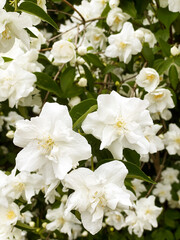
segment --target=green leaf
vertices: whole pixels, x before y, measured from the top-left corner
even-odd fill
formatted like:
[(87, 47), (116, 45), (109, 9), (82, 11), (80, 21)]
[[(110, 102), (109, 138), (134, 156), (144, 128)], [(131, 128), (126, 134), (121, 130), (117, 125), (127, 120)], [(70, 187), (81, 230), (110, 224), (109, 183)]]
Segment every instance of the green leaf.
[(73, 67), (69, 67), (67, 68), (66, 68), (64, 72), (61, 74), (60, 79), (60, 83), (62, 91), (65, 93), (72, 87), (74, 82), (75, 76), (75, 68)]
[(130, 178), (136, 178), (153, 184), (157, 183), (155, 182), (148, 176), (136, 165), (130, 162), (121, 160), (119, 161), (122, 161), (127, 168), (128, 169), (128, 173), (127, 177)]
[(155, 68), (160, 75), (164, 73), (170, 66), (173, 61), (173, 59), (171, 58), (169, 58), (165, 60), (163, 59), (158, 59), (154, 61), (153, 68)]
[(34, 38), (38, 38), (34, 33), (27, 28), (25, 28), (25, 29), (30, 36), (30, 37)]
[(4, 61), (5, 62), (9, 62), (13, 60), (14, 59), (7, 57), (3, 57), (2, 55), (2, 57)]
[(179, 82), (179, 79), (177, 69), (175, 65), (171, 65), (170, 69), (169, 70), (169, 79), (174, 90), (175, 89), (176, 89)]
[(153, 66), (154, 59), (154, 55), (152, 50), (153, 49), (149, 47), (148, 44), (144, 44), (142, 51), (143, 56), (146, 60), (151, 68), (152, 64)]
[(30, 1), (26, 1), (28, 2), (22, 2), (18, 8), (18, 11), (21, 11), (26, 12), (30, 14), (32, 14), (36, 16), (37, 16), (43, 20), (47, 22), (51, 25), (56, 29), (58, 30), (58, 26), (57, 25), (51, 17), (40, 7), (36, 4)]
[(174, 57), (174, 61), (179, 67), (180, 65), (180, 56), (176, 56), (178, 57)]
[(139, 167), (140, 167), (140, 163), (139, 159), (140, 161), (140, 156), (136, 151), (126, 148), (123, 150), (123, 155), (127, 161), (135, 164)]
[(84, 120), (88, 114), (96, 110), (97, 110), (97, 105), (95, 105), (91, 106), (88, 110), (89, 111), (87, 111), (74, 123), (73, 128), (73, 129), (77, 129), (80, 128), (81, 125)]
[(135, 0), (135, 3), (138, 14), (144, 14), (144, 12), (146, 8), (149, 3), (149, 0), (142, 0), (144, 1), (140, 0)]
[(120, 4), (121, 2), (121, 5), (120, 6), (123, 11), (124, 12), (125, 12), (131, 16), (131, 17), (135, 18), (137, 14), (137, 12), (133, 1), (123, 0), (121, 0)]
[(160, 21), (165, 25), (168, 30), (170, 26), (174, 21), (175, 21), (179, 14), (180, 13), (174, 13), (169, 11), (168, 8), (159, 8), (157, 11), (157, 16)]
[(94, 65), (95, 67), (104, 68), (104, 65), (103, 64), (97, 55), (90, 53), (87, 54), (83, 56), (82, 56), (86, 62), (90, 65), (90, 63)]
[(35, 74), (37, 78), (36, 85), (40, 88), (53, 93), (58, 96), (61, 97), (61, 92), (59, 87), (55, 81), (48, 75), (46, 73), (38, 72), (33, 73)]
[(158, 42), (159, 42), (162, 52), (165, 57), (169, 57), (170, 55), (170, 50), (171, 46), (165, 41), (161, 38), (159, 38)]
[(86, 65), (82, 65), (82, 66), (84, 69), (85, 75), (88, 82), (88, 83), (87, 87), (89, 91), (94, 92), (94, 84), (95, 80), (91, 72)]
[(36, 229), (36, 228), (31, 227), (28, 225), (19, 221), (18, 221), (16, 225), (15, 224), (16, 227), (21, 229), (24, 230), (31, 230), (31, 231)]
[(92, 99), (87, 99), (81, 102), (72, 108), (70, 112), (70, 115), (73, 121), (74, 124), (83, 114), (85, 114), (89, 109), (89, 108), (97, 104), (97, 101), (95, 99), (91, 98)]

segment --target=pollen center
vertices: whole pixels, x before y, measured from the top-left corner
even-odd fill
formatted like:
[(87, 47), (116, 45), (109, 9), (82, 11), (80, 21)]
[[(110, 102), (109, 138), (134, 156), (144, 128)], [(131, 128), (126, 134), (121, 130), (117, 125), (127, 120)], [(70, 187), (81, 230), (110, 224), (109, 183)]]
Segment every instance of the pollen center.
[(11, 39), (11, 35), (9, 30), (7, 26), (4, 31), (2, 33), (2, 38), (6, 40), (7, 40)]
[(164, 95), (164, 93), (158, 93), (160, 94), (156, 94), (153, 96), (155, 100), (157, 100), (161, 99)]
[(50, 136), (47, 136), (49, 137), (38, 141), (39, 146), (45, 150), (47, 154), (48, 153), (52, 150), (52, 149), (54, 145), (54, 142)]
[(10, 220), (14, 219), (16, 216), (16, 215), (13, 210), (9, 210), (7, 213), (7, 218)]
[(150, 82), (154, 80), (155, 79), (155, 75), (154, 74), (150, 74), (146, 76), (147, 80), (151, 81)]
[(177, 138), (176, 138), (175, 142), (180, 145), (180, 137), (179, 137)]
[(123, 42), (120, 42), (119, 44), (120, 48), (125, 49), (127, 46), (127, 44)]

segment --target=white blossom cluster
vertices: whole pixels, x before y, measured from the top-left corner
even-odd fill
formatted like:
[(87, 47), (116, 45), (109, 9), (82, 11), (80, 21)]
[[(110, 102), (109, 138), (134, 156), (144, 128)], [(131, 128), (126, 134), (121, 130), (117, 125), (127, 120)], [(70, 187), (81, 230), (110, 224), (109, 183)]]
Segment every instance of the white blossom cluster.
[[(151, 194), (147, 194), (148, 187), (141, 180), (132, 178), (129, 189), (127, 183), (128, 169), (125, 164), (124, 150), (129, 149), (136, 152), (139, 156), (142, 165), (149, 161), (153, 161), (160, 151), (166, 151), (170, 155), (180, 156), (180, 128), (175, 123), (171, 123), (164, 130), (163, 121), (171, 121), (172, 115), (171, 111), (175, 106), (172, 93), (162, 81), (162, 76), (153, 68), (142, 66), (138, 73), (135, 68), (134, 83), (135, 92), (129, 87), (130, 91), (123, 94), (123, 87), (127, 86), (129, 76), (125, 76), (119, 68), (113, 70), (122, 81), (119, 91), (112, 90), (110, 93), (100, 92), (97, 98), (97, 109), (87, 114), (81, 121), (81, 131), (76, 132), (68, 108), (72, 108), (81, 102), (81, 98), (77, 96), (68, 99), (66, 105), (60, 104), (56, 97), (52, 98), (54, 102), (42, 102), (42, 96), (37, 83), (35, 72), (44, 72), (44, 66), (37, 61), (42, 44), (47, 44), (50, 37), (46, 32), (40, 32), (36, 26), (42, 21), (37, 17), (27, 13), (7, 12), (4, 8), (6, 1), (2, 0), (0, 4), (0, 100), (1, 104), (6, 103), (11, 110), (4, 116), (0, 116), (0, 130), (5, 129), (6, 135), (19, 150), (15, 158), (15, 166), (11, 172), (0, 170), (0, 240), (25, 240), (27, 232), (19, 229), (20, 223), (24, 223), (34, 229), (37, 212), (26, 211), (25, 205), (35, 205), (37, 195), (42, 194), (47, 207), (44, 222), (45, 231), (53, 231), (57, 230), (61, 233), (67, 234), (69, 239), (75, 239), (83, 234), (84, 229), (93, 235), (99, 232), (105, 224), (111, 226), (118, 231), (125, 227), (129, 233), (141, 237), (146, 229), (150, 231), (158, 226), (157, 219), (164, 208), (155, 205), (155, 195), (160, 205), (167, 201), (172, 208), (180, 208), (180, 200), (175, 201), (172, 197), (172, 184), (179, 183), (179, 173), (177, 169), (168, 167), (160, 172), (160, 177)], [(49, 62), (59, 70), (68, 64), (73, 67), (77, 66), (75, 80), (76, 85), (81, 88), (86, 88), (89, 80), (85, 75), (85, 69), (91, 70), (84, 59), (85, 55), (100, 52), (100, 56), (105, 65), (115, 58), (124, 64), (129, 64), (133, 57), (142, 52), (144, 43), (151, 49), (157, 44), (156, 36), (147, 28), (135, 28), (131, 22), (131, 16), (122, 10), (119, 6), (120, 0), (83, 0), (80, 5), (73, 5), (76, 10), (66, 22), (61, 25), (59, 31), (61, 36), (42, 54)], [(106, 150), (112, 155), (113, 159), (98, 166), (97, 156), (94, 156), (91, 145), (85, 135), (91, 135), (100, 141), (99, 151)], [(96, 25), (108, 3), (110, 9), (105, 20), (110, 30), (108, 34), (105, 30)], [(179, 1), (159, 1), (162, 8), (167, 6), (171, 12), (180, 12)], [(33, 116), (29, 118), (18, 110), (25, 106), (32, 110)], [(47, 12), (46, 1), (37, 1), (38, 5)], [(8, 155), (8, 150), (5, 146), (1, 146), (1, 151)], [(92, 75), (100, 79), (99, 68)], [(81, 23), (82, 17), (87, 24), (85, 28)], [(28, 33), (27, 29), (36, 36), (32, 37)], [(59, 204), (56, 208), (52, 207), (55, 202)], [(67, 194), (60, 195), (60, 189)], [(176, 195), (180, 198), (180, 190)], [(88, 162), (92, 163), (91, 170)]]

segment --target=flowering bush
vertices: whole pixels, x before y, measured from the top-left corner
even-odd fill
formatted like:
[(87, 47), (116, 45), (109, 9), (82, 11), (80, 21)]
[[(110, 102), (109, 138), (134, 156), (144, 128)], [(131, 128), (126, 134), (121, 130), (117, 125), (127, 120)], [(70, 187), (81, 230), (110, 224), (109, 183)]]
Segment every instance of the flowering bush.
[(180, 240), (179, 220), (180, 196), (180, 129), (178, 105), (180, 101), (180, 41), (180, 4), (179, 0), (80, 0), (76, 1), (58, 0), (0, 0), (0, 135), (0, 240), (11, 240), (99, 239), (146, 240)]

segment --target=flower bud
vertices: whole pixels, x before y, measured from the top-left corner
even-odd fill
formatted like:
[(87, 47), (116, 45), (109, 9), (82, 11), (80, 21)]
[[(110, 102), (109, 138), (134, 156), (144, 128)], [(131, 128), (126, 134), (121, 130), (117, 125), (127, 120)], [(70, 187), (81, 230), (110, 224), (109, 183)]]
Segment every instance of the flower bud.
[(118, 7), (118, 6), (120, 2), (119, 0), (110, 0), (109, 3), (110, 8), (113, 8)]
[(15, 131), (11, 130), (7, 132), (6, 137), (10, 138), (11, 139), (15, 138), (14, 137), (14, 132)]
[(80, 56), (82, 56), (86, 54), (87, 52), (87, 48), (84, 46), (80, 46), (77, 51)]
[(77, 96), (75, 97), (74, 97), (70, 99), (68, 104), (71, 108), (80, 103), (81, 101), (81, 99)]
[(79, 86), (82, 87), (86, 87), (87, 85), (87, 79), (83, 77), (81, 78), (80, 79), (78, 83)]
[(174, 45), (170, 50), (172, 56), (176, 56), (180, 54), (180, 49), (178, 48)]
[(35, 222), (34, 221), (30, 221), (29, 224), (29, 226), (33, 228), (34, 226), (35, 228)]

